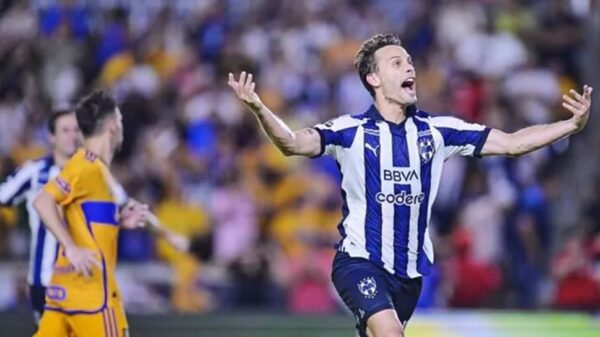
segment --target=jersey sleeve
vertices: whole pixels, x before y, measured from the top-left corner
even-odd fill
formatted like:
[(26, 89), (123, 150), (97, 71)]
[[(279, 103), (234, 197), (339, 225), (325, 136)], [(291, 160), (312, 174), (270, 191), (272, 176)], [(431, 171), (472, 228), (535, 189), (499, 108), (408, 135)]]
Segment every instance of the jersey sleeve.
[(115, 181), (111, 186), (111, 190), (115, 199), (116, 203), (119, 207), (123, 207), (128, 203), (129, 199), (129, 197), (124, 187), (119, 183)]
[(94, 175), (95, 169), (93, 165), (76, 165), (73, 163), (68, 163), (74, 165), (68, 165), (60, 172), (58, 176), (48, 182), (43, 188), (43, 190), (50, 194), (59, 205), (64, 206), (85, 195), (86, 191), (81, 182), (86, 179), (97, 179)]
[(351, 146), (355, 136), (357, 127), (361, 124), (361, 121), (348, 115), (344, 115), (313, 127), (320, 134), (321, 149), (320, 153), (314, 157), (319, 157), (325, 154), (335, 157), (337, 156), (337, 150), (341, 148), (347, 148)]
[(31, 163), (27, 163), (13, 172), (0, 186), (0, 205), (15, 205), (24, 199), (25, 195), (31, 188), (31, 180), (32, 180), (36, 170), (35, 164)]
[(472, 156), (479, 157), (491, 129), (483, 125), (474, 123), (469, 123), (455, 117), (443, 116), (445, 117), (432, 117), (432, 125), (443, 135), (445, 156), (446, 159), (456, 154), (463, 156)]

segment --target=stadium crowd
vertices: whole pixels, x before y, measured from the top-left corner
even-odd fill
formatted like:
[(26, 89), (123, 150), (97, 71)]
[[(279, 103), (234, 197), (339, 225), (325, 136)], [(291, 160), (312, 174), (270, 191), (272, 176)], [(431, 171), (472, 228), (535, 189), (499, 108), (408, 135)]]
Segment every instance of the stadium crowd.
[[(372, 102), (351, 64), (361, 41), (378, 32), (398, 32), (416, 63), (420, 110), (448, 114), (510, 131), (531, 124), (554, 121), (569, 116), (559, 103), (562, 92), (582, 86), (583, 23), (588, 11), (579, 1), (454, 0), (450, 1), (340, 0), (274, 1), (270, 0), (84, 1), (0, 1), (0, 172), (5, 178), (15, 167), (47, 151), (46, 119), (52, 110), (72, 107), (79, 97), (95, 88), (105, 88), (119, 100), (124, 117), (125, 141), (113, 169), (129, 194), (151, 205), (166, 226), (199, 242), (190, 253), (181, 253), (144, 231), (123, 231), (120, 240), (120, 257), (123, 268), (163, 261), (171, 265), (171, 283), (168, 287), (142, 282), (152, 271), (123, 286), (126, 303), (134, 310), (164, 310), (159, 298), (168, 298), (172, 310), (190, 312), (262, 308), (317, 313), (335, 312), (341, 308), (328, 280), (341, 211), (338, 169), (331, 158), (308, 160), (282, 157), (226, 85), (228, 71), (250, 70), (255, 74), (258, 92), (268, 106), (295, 128), (310, 126), (347, 113), (362, 113)], [(551, 210), (560, 193), (561, 163), (573, 155), (568, 139), (521, 158), (451, 159), (447, 164), (432, 220), (436, 263), (435, 271), (425, 279), (421, 308), (458, 307), (600, 309), (600, 199), (587, 200), (587, 209), (574, 224), (558, 223)], [(28, 232), (23, 207), (0, 209), (0, 258), (5, 261), (26, 261)], [(17, 293), (15, 301), (0, 301), (4, 311), (22, 305), (20, 282), (3, 284), (1, 293)]]

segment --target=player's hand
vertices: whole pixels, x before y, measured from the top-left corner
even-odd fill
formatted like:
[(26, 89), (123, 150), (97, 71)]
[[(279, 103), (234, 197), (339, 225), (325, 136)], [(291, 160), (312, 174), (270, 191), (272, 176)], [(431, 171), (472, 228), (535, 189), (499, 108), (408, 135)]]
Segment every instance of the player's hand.
[(72, 246), (65, 249), (65, 255), (74, 269), (77, 273), (82, 274), (87, 277), (91, 276), (92, 270), (95, 265), (100, 269), (102, 268), (100, 261), (98, 257), (97, 253), (91, 250), (82, 248), (76, 246)]
[(255, 91), (255, 82), (253, 82), (253, 74), (247, 74), (244, 70), (240, 75), (239, 79), (236, 81), (234, 77), (233, 73), (229, 73), (228, 78), (228, 84), (235, 92), (238, 97), (247, 107), (253, 111), (258, 111), (262, 107), (262, 103), (259, 97)]
[(148, 205), (140, 203), (135, 200), (130, 200), (121, 212), (121, 217), (120, 222), (123, 227), (127, 229), (134, 229), (144, 227), (147, 220), (147, 216), (149, 212), (149, 208)]
[(563, 95), (563, 99), (562, 106), (573, 113), (573, 117), (571, 119), (578, 131), (582, 130), (588, 121), (591, 104), (592, 101), (591, 96), (593, 88), (587, 85), (584, 85), (583, 90), (583, 96), (571, 88), (570, 93), (573, 97), (567, 95)]

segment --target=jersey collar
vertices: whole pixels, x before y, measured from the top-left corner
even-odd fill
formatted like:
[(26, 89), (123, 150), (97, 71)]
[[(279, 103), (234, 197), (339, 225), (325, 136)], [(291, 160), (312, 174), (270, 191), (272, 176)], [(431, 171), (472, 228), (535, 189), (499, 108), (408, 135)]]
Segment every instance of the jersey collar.
[(385, 120), (380, 113), (374, 104), (369, 107), (365, 115), (370, 119), (375, 122), (379, 121), (383, 121), (387, 123), (392, 131), (399, 131), (404, 128), (404, 124), (409, 117), (416, 115), (417, 109), (415, 105), (411, 105), (407, 107), (406, 111), (407, 115), (405, 120), (398, 124), (393, 123)]

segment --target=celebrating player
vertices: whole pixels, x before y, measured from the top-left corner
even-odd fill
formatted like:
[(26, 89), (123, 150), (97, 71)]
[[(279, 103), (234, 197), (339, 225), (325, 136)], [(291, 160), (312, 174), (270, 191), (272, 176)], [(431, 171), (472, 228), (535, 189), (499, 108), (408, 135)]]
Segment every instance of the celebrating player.
[(314, 127), (294, 132), (263, 104), (256, 92), (252, 74), (241, 73), (237, 81), (230, 72), (228, 83), (240, 99), (256, 116), (260, 124), (273, 143), (286, 155), (320, 156), (324, 154), (330, 155), (337, 161), (342, 175), (343, 217), (339, 226), (341, 238), (333, 265), (332, 279), (340, 296), (355, 316), (360, 336), (380, 337), (403, 336), (406, 323), (412, 315), (421, 291), (422, 276), (428, 274), (434, 258), (428, 227), (432, 205), (438, 190), (444, 161), (453, 155), (472, 156), (503, 155), (520, 156), (581, 130), (587, 122), (591, 101), (592, 87), (584, 86), (582, 95), (571, 89), (571, 96), (563, 95), (563, 106), (573, 114), (570, 119), (550, 124), (532, 126), (513, 133), (507, 133), (481, 125), (468, 123), (453, 117), (435, 117), (416, 108), (417, 99), (416, 74), (412, 60), (397, 36), (378, 34), (363, 43), (355, 59), (355, 67), (364, 86), (374, 98), (374, 104), (364, 113), (357, 115), (344, 115)]
[(58, 244), (52, 234), (47, 232), (33, 208), (33, 201), (39, 191), (47, 181), (56, 177), (66, 162), (77, 149), (81, 141), (81, 135), (74, 112), (67, 110), (60, 110), (53, 113), (48, 122), (48, 127), (52, 149), (50, 154), (39, 159), (27, 162), (13, 172), (4, 183), (0, 184), (0, 205), (16, 205), (23, 201), (27, 206), (29, 224), (31, 232), (31, 240), (28, 279), (30, 300), (33, 311), (35, 324), (37, 324), (43, 312), (45, 301), (45, 292), (51, 276), (53, 266), (58, 248)]

